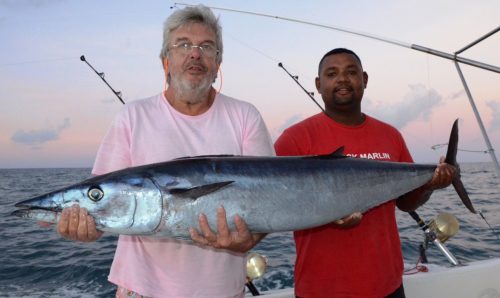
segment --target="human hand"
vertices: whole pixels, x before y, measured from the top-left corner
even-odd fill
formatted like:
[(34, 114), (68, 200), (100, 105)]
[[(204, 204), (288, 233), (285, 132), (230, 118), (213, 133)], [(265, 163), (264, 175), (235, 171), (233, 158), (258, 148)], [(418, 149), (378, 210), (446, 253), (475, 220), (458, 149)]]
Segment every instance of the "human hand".
[(453, 179), (458, 172), (456, 167), (452, 165), (448, 164), (444, 162), (445, 158), (441, 157), (439, 162), (436, 168), (434, 175), (430, 181), (425, 185), (429, 188), (433, 190), (437, 189), (444, 188), (450, 185)]
[(217, 234), (209, 226), (207, 218), (205, 214), (200, 214), (199, 219), (199, 225), (201, 232), (200, 234), (195, 228), (190, 228), (191, 238), (197, 243), (202, 245), (209, 246), (220, 249), (225, 249), (242, 253), (246, 252), (256, 245), (259, 240), (263, 238), (264, 234), (252, 234), (249, 230), (244, 220), (240, 216), (236, 215), (234, 218), (234, 222), (236, 229), (235, 231), (230, 231), (227, 222), (226, 213), (224, 207), (217, 207)]
[(97, 240), (102, 236), (103, 232), (97, 230), (93, 217), (89, 215), (87, 210), (85, 208), (81, 208), (77, 205), (71, 206), (73, 207), (63, 209), (61, 216), (57, 225), (58, 233), (64, 238), (76, 241), (87, 242), (92, 242)]
[(334, 221), (332, 224), (340, 228), (345, 229), (357, 226), (360, 223), (363, 216), (360, 212), (355, 212), (339, 220)]

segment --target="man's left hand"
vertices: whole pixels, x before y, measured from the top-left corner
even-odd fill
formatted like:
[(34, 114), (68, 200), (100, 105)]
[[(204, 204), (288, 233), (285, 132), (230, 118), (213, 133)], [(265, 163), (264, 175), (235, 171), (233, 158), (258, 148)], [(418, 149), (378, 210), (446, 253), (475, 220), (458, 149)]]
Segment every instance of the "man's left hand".
[(244, 220), (240, 216), (236, 215), (234, 218), (234, 222), (236, 229), (235, 231), (230, 231), (227, 222), (225, 209), (222, 207), (217, 207), (217, 233), (213, 232), (209, 225), (205, 214), (200, 214), (199, 219), (199, 225), (201, 232), (193, 228), (190, 229), (191, 238), (197, 243), (206, 246), (208, 246), (219, 249), (226, 249), (236, 252), (245, 253), (258, 243), (263, 238), (265, 234), (252, 234), (249, 230)]
[(451, 184), (453, 179), (457, 173), (457, 169), (455, 166), (448, 164), (444, 162), (445, 158), (441, 156), (439, 163), (436, 168), (434, 175), (431, 180), (427, 184), (428, 188), (433, 190), (447, 187)]

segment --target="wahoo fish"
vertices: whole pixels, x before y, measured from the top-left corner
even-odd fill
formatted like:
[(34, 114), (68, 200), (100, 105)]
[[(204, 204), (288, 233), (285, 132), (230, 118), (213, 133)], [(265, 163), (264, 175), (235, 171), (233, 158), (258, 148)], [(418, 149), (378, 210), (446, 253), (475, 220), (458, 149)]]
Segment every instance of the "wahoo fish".
[[(206, 214), (210, 226), (216, 227), (216, 208), (224, 206), (228, 219), (238, 215), (243, 218), (252, 232), (266, 233), (299, 230), (320, 226), (344, 217), (356, 211), (363, 212), (400, 196), (423, 185), (433, 177), (436, 165), (388, 162), (354, 158), (344, 156), (341, 148), (329, 155), (290, 157), (202, 156), (176, 159), (165, 162), (129, 168), (90, 178), (81, 182), (16, 204), (19, 209), (13, 212), (15, 216), (56, 223), (62, 210), (76, 204), (86, 209), (94, 219), (99, 230), (112, 233), (190, 239), (189, 227), (198, 227), (199, 213)], [(446, 162), (457, 166), (456, 159), (458, 136), (458, 124), (455, 120), (450, 138)], [(475, 212), (458, 174), (452, 182), (463, 202), (471, 212)], [(228, 220), (230, 229), (235, 229), (233, 221)]]

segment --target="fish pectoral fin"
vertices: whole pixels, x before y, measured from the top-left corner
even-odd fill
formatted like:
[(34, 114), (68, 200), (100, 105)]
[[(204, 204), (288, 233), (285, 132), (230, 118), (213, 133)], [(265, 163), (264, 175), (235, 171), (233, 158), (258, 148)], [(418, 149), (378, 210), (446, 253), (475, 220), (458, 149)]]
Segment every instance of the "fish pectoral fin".
[(209, 184), (194, 187), (190, 188), (173, 188), (169, 189), (169, 192), (174, 195), (181, 198), (187, 198), (196, 199), (202, 196), (209, 194), (218, 190), (234, 182), (235, 181), (223, 181), (225, 182), (220, 182)]

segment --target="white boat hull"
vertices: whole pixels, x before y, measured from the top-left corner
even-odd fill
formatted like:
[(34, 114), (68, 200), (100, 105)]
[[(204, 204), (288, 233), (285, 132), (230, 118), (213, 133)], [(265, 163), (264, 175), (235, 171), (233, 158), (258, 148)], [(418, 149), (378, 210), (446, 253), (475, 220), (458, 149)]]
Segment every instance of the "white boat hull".
[[(431, 298), (435, 297), (474, 298), (500, 298), (500, 258), (472, 262), (465, 265), (454, 267), (443, 267), (432, 265), (427, 266), (429, 272), (421, 272), (403, 277), (406, 296), (408, 298), (419, 298), (424, 297)], [(295, 298), (292, 287), (287, 289), (276, 290), (260, 293), (267, 298)]]

